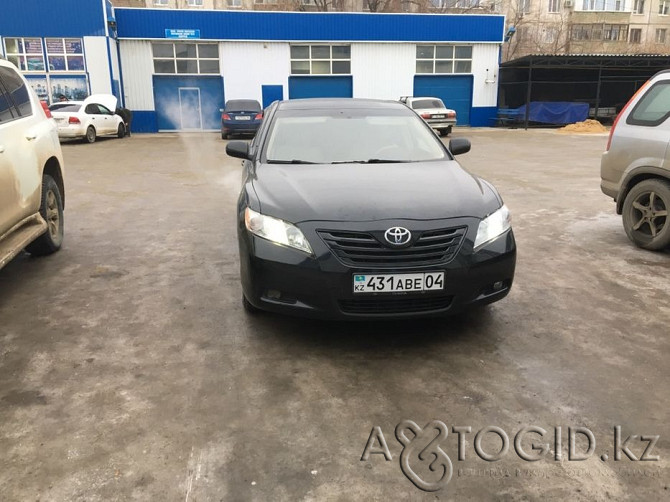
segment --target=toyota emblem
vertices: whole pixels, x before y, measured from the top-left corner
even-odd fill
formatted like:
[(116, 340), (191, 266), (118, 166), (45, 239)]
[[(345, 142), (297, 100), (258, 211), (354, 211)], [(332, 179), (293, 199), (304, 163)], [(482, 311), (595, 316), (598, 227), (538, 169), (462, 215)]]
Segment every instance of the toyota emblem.
[(395, 246), (401, 246), (406, 244), (410, 241), (411, 237), (411, 233), (408, 229), (401, 227), (392, 227), (385, 231), (384, 236), (387, 242)]

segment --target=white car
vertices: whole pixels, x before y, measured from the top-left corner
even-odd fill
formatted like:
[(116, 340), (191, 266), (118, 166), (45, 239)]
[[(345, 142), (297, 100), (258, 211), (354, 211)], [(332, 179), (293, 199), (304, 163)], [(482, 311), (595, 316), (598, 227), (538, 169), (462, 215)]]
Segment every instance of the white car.
[(100, 94), (95, 94), (88, 97), (83, 101), (67, 101), (55, 103), (49, 108), (57, 124), (59, 137), (65, 139), (81, 138), (90, 143), (95, 142), (97, 136), (113, 135), (122, 138), (127, 134), (124, 122), (121, 116), (115, 114), (117, 99), (114, 95)]
[(440, 135), (449, 135), (457, 122), (457, 115), (455, 110), (446, 108), (441, 99), (436, 97), (412, 97), (404, 96), (399, 99), (422, 117), (432, 128), (438, 131)]
[(63, 238), (64, 181), (63, 158), (55, 124), (46, 108), (41, 102), (16, 67), (10, 62), (0, 59), (0, 269), (24, 248), (33, 255), (45, 255), (60, 250)]

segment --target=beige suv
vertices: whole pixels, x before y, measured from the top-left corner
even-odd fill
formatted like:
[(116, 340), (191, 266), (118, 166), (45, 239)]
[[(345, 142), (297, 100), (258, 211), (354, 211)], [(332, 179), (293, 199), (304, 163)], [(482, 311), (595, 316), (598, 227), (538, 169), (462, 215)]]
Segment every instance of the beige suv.
[(670, 246), (670, 221), (667, 214), (670, 209), (670, 70), (666, 70), (655, 75), (638, 90), (618, 116), (611, 129), (606, 151), (601, 158), (601, 188), (604, 193), (614, 198), (618, 215), (622, 213), (624, 229), (631, 241), (640, 247), (652, 250), (660, 250)]
[(43, 255), (52, 253), (60, 249), (63, 239), (63, 211), (64, 191), (62, 154), (55, 124), (26, 81), (13, 64), (0, 59), (0, 269), (24, 248), (33, 255)]

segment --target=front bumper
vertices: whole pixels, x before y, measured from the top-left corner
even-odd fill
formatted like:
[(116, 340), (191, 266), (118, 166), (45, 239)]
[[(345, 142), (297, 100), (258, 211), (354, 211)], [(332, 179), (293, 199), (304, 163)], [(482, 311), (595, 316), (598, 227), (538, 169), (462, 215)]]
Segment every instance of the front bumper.
[[(513, 281), (516, 259), (516, 248), (513, 232), (509, 230), (473, 253), (472, 248), (477, 226), (473, 220), (456, 256), (447, 263), (416, 266), (375, 267), (346, 265), (333, 254), (313, 228), (301, 227), (316, 254), (311, 257), (302, 252), (281, 246), (250, 234), (241, 222), (239, 229), (241, 276), (244, 295), (251, 304), (260, 309), (280, 313), (324, 319), (351, 320), (370, 318), (404, 318), (444, 316), (457, 313), (471, 306), (487, 304), (500, 300), (509, 293)], [(445, 271), (445, 289), (440, 291), (380, 294), (353, 294), (353, 274), (402, 273)]]

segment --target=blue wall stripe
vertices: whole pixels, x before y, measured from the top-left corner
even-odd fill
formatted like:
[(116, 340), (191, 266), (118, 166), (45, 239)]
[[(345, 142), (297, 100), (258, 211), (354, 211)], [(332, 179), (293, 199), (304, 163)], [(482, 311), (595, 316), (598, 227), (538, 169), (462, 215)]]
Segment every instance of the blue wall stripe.
[(105, 36), (106, 32), (103, 5), (103, 0), (59, 0), (55, 2), (51, 0), (27, 0), (11, 1), (7, 0), (2, 2), (0, 18), (0, 34), (4, 37), (72, 37), (93, 36)]
[(214, 11), (116, 8), (115, 12), (119, 38), (160, 39), (165, 37), (165, 29), (199, 29), (203, 39), (226, 40), (339, 41), (423, 41), (490, 42), (503, 43), (504, 16), (494, 15), (373, 14), (229, 11)]
[(158, 132), (157, 112), (153, 111), (148, 111), (132, 110), (133, 116), (131, 127), (131, 131), (134, 133), (153, 133)]
[(470, 115), (470, 125), (473, 127), (490, 127), (495, 125), (496, 117), (497, 119), (498, 108), (496, 105), (491, 107), (475, 107), (471, 108)]

